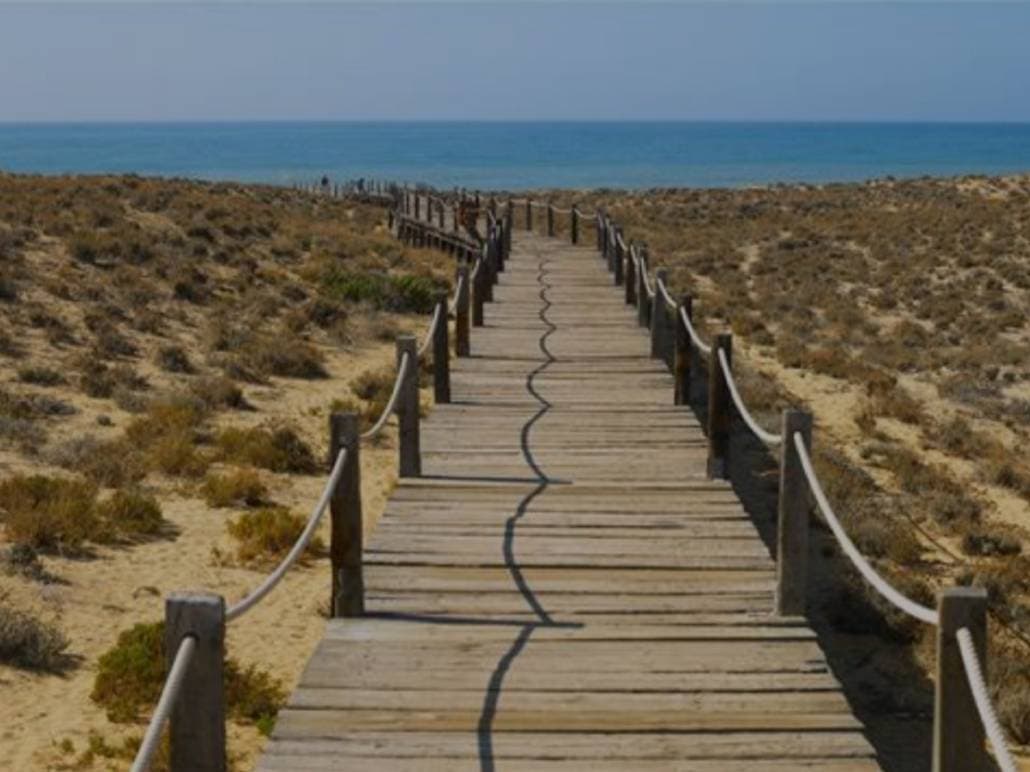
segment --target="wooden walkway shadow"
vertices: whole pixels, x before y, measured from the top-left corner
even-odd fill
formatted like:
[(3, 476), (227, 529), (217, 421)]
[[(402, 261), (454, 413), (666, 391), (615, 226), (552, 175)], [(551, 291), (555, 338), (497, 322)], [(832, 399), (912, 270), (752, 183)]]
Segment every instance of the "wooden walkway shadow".
[(519, 233), (482, 327), (475, 332), (472, 356), (452, 362), (453, 404), (437, 405), (422, 428), (423, 477), (401, 481), (365, 552), (366, 618), (332, 620), (273, 733), (259, 770), (702, 770), (868, 770), (880, 768), (805, 619), (772, 617), (775, 564), (728, 482), (706, 479), (705, 437), (690, 409), (671, 405), (672, 379), (663, 364), (648, 356), (649, 341), (593, 250)]

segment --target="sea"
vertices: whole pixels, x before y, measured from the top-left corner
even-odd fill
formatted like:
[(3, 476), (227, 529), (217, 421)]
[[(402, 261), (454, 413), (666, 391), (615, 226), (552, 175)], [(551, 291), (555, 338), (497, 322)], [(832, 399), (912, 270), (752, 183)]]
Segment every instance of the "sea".
[(284, 122), (76, 123), (19, 124), (0, 122), (0, 170), (23, 173), (58, 174), (133, 173), (152, 176), (248, 181), (287, 185), (327, 175), (337, 182), (361, 177), (487, 190), (695, 187), (733, 187), (797, 182), (820, 183), (858, 181), (889, 176), (898, 178), (1030, 172), (1030, 124), (970, 123), (553, 122)]

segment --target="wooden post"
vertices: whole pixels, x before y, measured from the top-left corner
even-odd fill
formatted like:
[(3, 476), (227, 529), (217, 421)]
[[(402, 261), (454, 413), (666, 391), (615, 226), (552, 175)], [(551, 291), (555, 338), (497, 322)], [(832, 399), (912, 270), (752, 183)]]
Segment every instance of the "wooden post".
[(452, 206), (452, 232), (457, 233), (459, 229), (458, 214), (458, 208), (456, 204)]
[(403, 380), (396, 410), (398, 418), (399, 448), (399, 477), (418, 477), (421, 473), (419, 394), (419, 359), (417, 351), (418, 345), (414, 335), (400, 335), (396, 341), (397, 364), (398, 369), (403, 356), (407, 354), (409, 363)]
[(616, 227), (615, 234), (616, 234), (615, 247), (613, 259), (613, 277), (614, 283), (617, 287), (623, 283), (624, 256), (624, 251), (622, 247), (622, 231), (621, 227)]
[[(496, 262), (496, 272), (503, 272), (505, 269), (505, 264), (507, 257), (505, 249), (505, 243), (506, 239), (504, 222), (495, 220), (493, 228), (494, 233), (493, 237)], [(495, 283), (498, 280), (495, 274)]]
[(223, 673), (225, 649), (225, 606), (223, 597), (205, 593), (173, 593), (166, 599), (164, 639), (167, 666), (170, 670), (182, 639), (190, 635), (196, 639), (195, 648), (181, 684), (179, 695), (170, 713), (171, 772), (226, 772), (226, 717)]
[(681, 298), (676, 310), (673, 322), (674, 334), (674, 374), (675, 380), (674, 405), (690, 405), (691, 371), (691, 357), (692, 353), (689, 333), (682, 319), (683, 312), (692, 319), (692, 297), (688, 294), (684, 294)]
[(513, 214), (510, 207), (503, 219), (503, 226), (502, 230), (503, 238), (503, 243), (502, 248), (506, 260), (510, 255), (512, 246)]
[(442, 200), (439, 204), (437, 211), (438, 217), (438, 226), (442, 231), (445, 227), (444, 222), (444, 212), (445, 206)]
[(448, 294), (440, 291), (437, 295), (437, 307), (439, 314), (437, 325), (433, 337), (434, 402), (438, 404), (445, 404), (450, 403), (449, 339), (448, 322)]
[(985, 748), (985, 734), (966, 675), (956, 634), (959, 629), (968, 628), (979, 657), (982, 672), (986, 673), (986, 629), (987, 589), (970, 587), (953, 587), (942, 590), (938, 596), (937, 651), (932, 772), (985, 772), (996, 769)]
[(455, 323), (455, 352), (457, 357), (466, 357), (470, 355), (469, 325), (469, 301), (470, 297), (469, 276), (469, 268), (467, 260), (462, 258), (458, 265), (456, 275), (457, 297)]
[(486, 274), (485, 258), (480, 266), (477, 272), (473, 266), (475, 277), (474, 285), (472, 289), (472, 324), (476, 327), (480, 327), (484, 325), (484, 309)]
[(571, 212), (570, 234), (571, 244), (578, 244), (579, 236), (578, 237), (579, 223), (579, 214), (575, 204), (573, 204)]
[(493, 287), (496, 282), (498, 256), (496, 247), (497, 247), (496, 227), (492, 225), (489, 229), (487, 238), (481, 247), (484, 257), (484, 261), (481, 273), (485, 272), (483, 284), (483, 300), (486, 302), (493, 302)]
[(533, 215), (532, 200), (527, 196), (526, 203), (526, 229), (531, 232), (533, 229)]
[(730, 334), (718, 334), (712, 346), (708, 368), (708, 411), (707, 422), (709, 446), (708, 451), (707, 471), (710, 478), (728, 478), (731, 419), (731, 398), (723, 371), (718, 358), (718, 351), (723, 349), (728, 363), (732, 367), (732, 338)]
[(793, 439), (795, 433), (801, 433), (807, 450), (811, 448), (812, 414), (801, 411), (789, 409), (783, 411), (781, 425), (783, 444), (781, 448), (778, 501), (776, 613), (781, 616), (803, 616), (806, 608), (806, 587), (809, 529), (810, 493)]
[(607, 217), (598, 217), (595, 230), (595, 234), (597, 241), (597, 248), (602, 259), (610, 266), (610, 262), (608, 256), (611, 246), (610, 229), (611, 225)]
[(421, 198), (416, 191), (414, 195), (414, 216), (416, 220), (421, 219)]
[(555, 233), (554, 224), (554, 206), (550, 202), (547, 207), (547, 235), (550, 237), (554, 237)]
[(664, 284), (667, 276), (667, 268), (658, 268), (655, 273), (655, 294), (652, 302), (650, 322), (651, 340), (651, 355), (654, 359), (663, 357), (666, 348), (664, 337), (665, 337), (667, 309), (665, 300), (660, 288), (660, 284)]
[(331, 470), (341, 450), (346, 449), (347, 453), (342, 472), (330, 498), (331, 533), (330, 542), (330, 555), (332, 573), (330, 611), (332, 617), (361, 617), (364, 613), (363, 551), (363, 524), (360, 464), (360, 433), (358, 416), (354, 413), (332, 413), (329, 420), (330, 435), (328, 464)]
[(629, 305), (635, 305), (637, 301), (637, 284), (636, 267), (633, 258), (633, 246), (631, 242), (627, 251), (625, 269), (626, 273), (625, 280), (625, 302)]

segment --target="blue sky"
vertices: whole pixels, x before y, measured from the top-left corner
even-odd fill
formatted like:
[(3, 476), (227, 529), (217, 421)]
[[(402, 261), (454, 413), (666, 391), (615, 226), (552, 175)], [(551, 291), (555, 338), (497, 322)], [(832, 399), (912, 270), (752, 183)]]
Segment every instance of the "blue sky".
[(1030, 121), (1030, 3), (850, 3), (814, 0), (806, 3), (507, 3), (323, 3), (237, 4), (143, 3), (96, 4), (81, 1), (62, 4), (0, 4), (0, 121), (123, 120), (376, 119), (954, 120)]

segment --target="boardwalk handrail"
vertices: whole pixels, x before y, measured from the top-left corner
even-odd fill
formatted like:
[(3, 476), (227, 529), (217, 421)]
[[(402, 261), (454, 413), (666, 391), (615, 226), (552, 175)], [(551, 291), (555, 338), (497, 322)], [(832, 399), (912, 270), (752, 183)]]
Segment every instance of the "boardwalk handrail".
[[(731, 403), (748, 429), (767, 445), (781, 445), (777, 577), (777, 613), (804, 613), (808, 516), (805, 493), (812, 496), (841, 549), (865, 581), (888, 602), (919, 621), (938, 627), (934, 753), (934, 772), (959, 772), (986, 767), (987, 760), (984, 737), (988, 739), (1003, 772), (1016, 770), (984, 682), (981, 662), (986, 659), (986, 591), (958, 586), (940, 591), (937, 610), (922, 605), (897, 590), (873, 568), (848, 536), (822, 488), (809, 453), (811, 415), (789, 410), (783, 414), (783, 431), (779, 435), (761, 428), (748, 408), (736, 384), (729, 355), (731, 335), (721, 333), (711, 345), (703, 341), (691, 320), (692, 298), (688, 295), (678, 304), (668, 290), (662, 270), (656, 270), (652, 285), (646, 261), (637, 243), (626, 244), (620, 229), (607, 214), (599, 215), (598, 250), (608, 259), (618, 285), (623, 272), (611, 260), (610, 250), (615, 249), (615, 262), (626, 260), (626, 302), (638, 305), (640, 323), (652, 327), (652, 356), (669, 358), (661, 331), (666, 321), (665, 309), (672, 309), (676, 335), (672, 365), (676, 379), (676, 403), (687, 403), (690, 392), (690, 348), (709, 358), (708, 430), (710, 475), (727, 476), (729, 420), (728, 410)], [(980, 723), (969, 724), (971, 713)]]
[[(483, 281), (488, 277), (483, 267), (498, 256), (503, 226), (492, 223), (488, 242), (481, 246), (460, 235), (434, 232), (431, 245), (452, 250), (464, 261), (475, 254), (475, 268), (470, 275), (466, 261), (458, 266), (453, 300), (444, 292), (438, 293), (428, 328), (420, 346), (412, 336), (402, 335), (397, 339), (397, 372), (391, 396), (381, 416), (370, 430), (360, 435), (356, 413), (330, 415), (330, 468), (327, 481), (304, 527), (287, 554), (256, 588), (227, 609), (223, 597), (206, 594), (175, 594), (166, 599), (165, 648), (169, 668), (160, 696), (132, 766), (132, 772), (144, 772), (149, 768), (165, 724), (171, 721), (172, 771), (225, 768), (225, 704), (223, 678), (225, 626), (256, 606), (275, 588), (308, 547), (327, 510), (332, 511), (332, 585), (331, 612), (333, 616), (360, 616), (364, 605), (361, 561), (360, 442), (379, 434), (391, 414), (399, 415), (399, 476), (420, 475), (418, 360), (432, 349), (435, 402), (450, 402), (448, 314), (456, 313), (457, 355), (468, 356), (469, 285), (478, 281), (477, 302), (481, 314)], [(394, 207), (389, 210), (390, 227), (396, 226), (398, 238), (415, 238), (415, 231), (423, 231), (422, 245), (430, 245), (425, 223), (413, 221), (402, 212), (400, 188), (380, 185)], [(317, 186), (302, 189), (318, 194), (342, 197), (362, 186)], [(182, 692), (203, 696), (204, 707), (181, 704)]]

